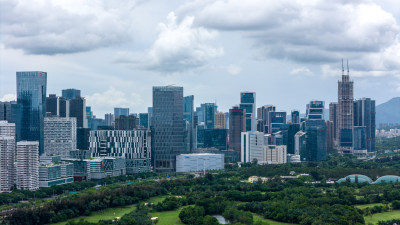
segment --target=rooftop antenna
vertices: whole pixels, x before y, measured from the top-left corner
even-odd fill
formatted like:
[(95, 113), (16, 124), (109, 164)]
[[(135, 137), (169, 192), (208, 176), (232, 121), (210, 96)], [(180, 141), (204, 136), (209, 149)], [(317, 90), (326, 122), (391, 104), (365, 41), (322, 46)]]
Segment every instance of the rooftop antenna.
[(349, 77), (349, 71), (348, 58), (347, 61), (347, 74)]
[(343, 57), (342, 59), (342, 75), (344, 75), (344, 70), (343, 61)]

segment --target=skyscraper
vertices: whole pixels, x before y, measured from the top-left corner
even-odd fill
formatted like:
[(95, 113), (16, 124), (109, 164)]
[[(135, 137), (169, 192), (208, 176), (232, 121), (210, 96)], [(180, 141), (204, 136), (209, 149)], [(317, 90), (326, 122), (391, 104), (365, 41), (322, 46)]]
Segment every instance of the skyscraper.
[(115, 118), (115, 129), (118, 130), (131, 130), (136, 129), (139, 124), (139, 119), (134, 115), (124, 116), (126, 115), (120, 115)]
[(375, 101), (370, 99), (371, 98), (361, 98), (363, 99), (356, 100), (354, 103), (354, 130), (356, 126), (357, 127), (365, 126), (366, 149), (370, 152), (374, 152), (375, 150), (375, 129), (376, 131), (375, 116), (376, 112), (375, 111)]
[(55, 156), (60, 156), (63, 158), (68, 158), (70, 155), (70, 151), (77, 149), (77, 135), (76, 118), (48, 117), (44, 118), (44, 119), (44, 154), (48, 156), (52, 155)]
[(148, 129), (149, 127), (149, 113), (139, 113), (139, 125), (143, 127)]
[(338, 140), (337, 136), (339, 132), (338, 127), (337, 129), (338, 119), (338, 104), (337, 102), (333, 102), (329, 104), (329, 121), (333, 122), (332, 123), (333, 128), (332, 135), (333, 140), (332, 141), (332, 148), (335, 149), (338, 147)]
[(264, 134), (263, 132), (253, 131), (250, 131), (246, 132), (242, 132), (241, 135), (241, 162), (253, 162), (253, 160), (257, 160), (257, 163), (262, 163), (265, 161), (264, 140)]
[(19, 141), (21, 137), (22, 116), (22, 105), (14, 101), (10, 101), (12, 102), (0, 102), (0, 121), (3, 120), (7, 121), (10, 123), (14, 123), (15, 125), (15, 133), (16, 141)]
[(115, 117), (123, 115), (124, 116), (129, 116), (129, 108), (114, 108), (114, 115)]
[(266, 133), (270, 133), (269, 130), (269, 112), (275, 112), (276, 108), (275, 106), (271, 105), (265, 105), (257, 109), (257, 118), (260, 122), (261, 123), (259, 127), (261, 128), (258, 131)]
[(239, 106), (234, 106), (233, 108), (229, 110), (229, 149), (231, 149), (240, 152), (241, 150), (241, 132), (245, 132), (246, 130), (246, 112), (245, 110), (238, 107)]
[(105, 125), (108, 126), (113, 126), (114, 124), (115, 119), (113, 114), (112, 113), (108, 113), (106, 114), (105, 115)]
[(300, 122), (300, 112), (297, 110), (293, 110), (291, 113), (291, 123), (294, 124), (299, 124)]
[(307, 108), (306, 115), (308, 120), (316, 120), (314, 119), (320, 120), (324, 120), (324, 101), (311, 101), (309, 102), (311, 103), (307, 104)]
[(62, 97), (59, 97), (54, 94), (50, 94), (49, 97), (46, 98), (46, 111), (47, 113), (51, 113), (52, 116), (67, 117), (69, 116), (69, 101)]
[(39, 141), (39, 153), (42, 154), (43, 152), (43, 146), (44, 118), (46, 115), (46, 99), (47, 77), (47, 73), (39, 71), (30, 71), (26, 72), (16, 72), (17, 80), (17, 102), (22, 105), (22, 119), (21, 134), (20, 140), (33, 141)]
[(16, 153), (15, 149), (16, 145), (15, 131), (16, 129), (15, 124), (4, 121), (0, 121), (0, 191), (6, 191), (11, 190), (14, 184), (15, 176), (15, 167), (14, 165)]
[(216, 113), (215, 116), (215, 128), (218, 129), (225, 129), (225, 114), (222, 112), (218, 112), (220, 113)]
[(354, 100), (353, 93), (353, 81), (350, 81), (348, 64), (347, 67), (347, 76), (344, 73), (343, 61), (342, 63), (342, 80), (338, 82), (338, 121), (337, 125), (338, 133), (337, 137), (338, 139), (338, 152), (342, 154), (345, 153), (352, 153), (352, 136), (354, 120), (353, 115)]
[(269, 128), (268, 130), (270, 134), (277, 132), (280, 130), (282, 124), (286, 124), (286, 112), (280, 112), (270, 111), (268, 116), (269, 122), (268, 121)]
[(78, 97), (69, 100), (69, 116), (71, 117), (75, 117), (77, 121), (77, 127), (81, 127), (86, 128), (88, 127), (88, 121), (86, 117), (87, 113), (86, 112), (86, 99), (80, 96), (76, 96)]
[(183, 87), (169, 86), (160, 86), (156, 87), (153, 87), (153, 104), (152, 131), (153, 149), (152, 154), (155, 171), (160, 172), (174, 172), (176, 169), (176, 155), (180, 154), (185, 151), (184, 144), (184, 134), (183, 105)]
[(204, 111), (203, 116), (204, 114), (204, 120), (205, 128), (208, 129), (213, 129), (215, 126), (215, 122), (216, 104), (214, 103), (205, 103), (201, 105), (201, 106)]
[(62, 90), (62, 97), (67, 100), (75, 99), (76, 98), (80, 98), (81, 96), (81, 91), (76, 89), (66, 89)]
[(184, 96), (184, 105), (183, 112), (184, 120), (186, 121), (185, 126), (185, 152), (189, 153), (193, 152), (196, 148), (196, 135), (197, 137), (196, 130), (196, 125), (194, 122), (194, 95)]
[(37, 190), (39, 187), (39, 143), (36, 141), (33, 142), (29, 141), (21, 141), (17, 143), (17, 158), (16, 162), (17, 166), (16, 165), (17, 171), (17, 180), (16, 184), (18, 189), (29, 190)]
[(246, 110), (246, 131), (256, 131), (256, 93), (254, 92), (241, 92), (240, 95), (240, 108)]

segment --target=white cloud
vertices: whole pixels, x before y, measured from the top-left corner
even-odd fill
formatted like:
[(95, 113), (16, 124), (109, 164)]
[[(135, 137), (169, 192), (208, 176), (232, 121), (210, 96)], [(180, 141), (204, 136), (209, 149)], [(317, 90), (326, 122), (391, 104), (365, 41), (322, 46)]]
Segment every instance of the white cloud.
[(82, 0), (78, 1), (60, 0), (55, 1), (49, 0), (35, 0), (31, 1), (17, 0), (9, 0), (5, 1), (1, 1), (0, 13), (1, 17), (0, 21), (2, 40), (6, 47), (11, 48), (20, 49), (29, 54), (44, 54), (48, 55), (88, 51), (94, 49), (115, 45), (128, 41), (132, 38), (132, 24), (130, 11), (135, 7), (138, 1), (125, 1), (122, 3), (111, 3), (111, 1), (101, 0)]
[(296, 68), (295, 68), (291, 70), (290, 74), (292, 75), (301, 76), (313, 76), (314, 74), (310, 69), (304, 66)]
[(167, 18), (168, 24), (160, 23), (158, 27), (158, 36), (150, 49), (144, 53), (132, 52), (122, 52), (118, 53), (115, 59), (115, 62), (127, 63), (132, 63), (137, 67), (144, 69), (166, 72), (180, 72), (191, 69), (201, 67), (206, 64), (209, 60), (223, 55), (223, 49), (219, 47), (215, 47), (210, 44), (210, 41), (214, 40), (217, 35), (217, 31), (210, 31), (202, 27), (193, 27), (194, 17), (186, 17), (179, 23), (176, 16), (173, 12), (169, 13)]
[(12, 101), (16, 101), (16, 95), (14, 94), (7, 94), (3, 95), (0, 99), (0, 102)]
[(239, 74), (242, 70), (243, 69), (239, 66), (237, 65), (231, 64), (226, 67), (226, 68), (229, 74), (234, 75), (235, 75)]
[[(140, 95), (134, 92), (128, 93), (118, 90), (111, 86), (109, 89), (102, 93), (95, 93), (91, 95), (86, 96), (87, 101), (86, 105), (92, 106), (94, 112), (106, 113), (111, 109), (115, 107), (129, 107), (133, 111), (134, 108), (142, 103), (142, 99)], [(101, 117), (103, 115), (97, 115)]]

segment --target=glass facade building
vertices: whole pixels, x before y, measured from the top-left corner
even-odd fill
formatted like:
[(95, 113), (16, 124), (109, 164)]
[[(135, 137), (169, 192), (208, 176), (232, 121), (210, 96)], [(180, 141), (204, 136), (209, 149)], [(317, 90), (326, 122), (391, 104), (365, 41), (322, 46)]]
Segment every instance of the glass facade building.
[(20, 136), (19, 140), (34, 141), (39, 141), (39, 154), (43, 154), (44, 117), (46, 116), (46, 100), (47, 78), (47, 73), (39, 71), (31, 71), (27, 72), (16, 72), (17, 84), (17, 102), (21, 104), (22, 110), (22, 119)]
[(256, 131), (256, 93), (254, 92), (241, 92), (240, 97), (240, 108), (245, 110), (246, 112), (246, 131)]
[(154, 168), (156, 172), (175, 172), (176, 168), (176, 155), (178, 155), (185, 151), (184, 140), (185, 129), (183, 115), (183, 87), (169, 86), (158, 86), (153, 88), (153, 111), (151, 131), (152, 133), (152, 160)]

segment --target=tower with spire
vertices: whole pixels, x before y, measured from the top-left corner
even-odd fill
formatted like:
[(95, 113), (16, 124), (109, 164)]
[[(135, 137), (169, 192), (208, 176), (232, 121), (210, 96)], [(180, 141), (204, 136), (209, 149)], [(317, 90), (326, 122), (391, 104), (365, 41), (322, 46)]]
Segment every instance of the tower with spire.
[(343, 154), (344, 153), (352, 153), (353, 129), (354, 119), (354, 115), (353, 111), (354, 106), (353, 101), (354, 103), (353, 81), (350, 80), (349, 72), (348, 59), (347, 62), (347, 74), (344, 73), (343, 58), (342, 60), (342, 80), (338, 82), (338, 90), (337, 125), (336, 135), (337, 139), (336, 142), (337, 148), (339, 153)]

